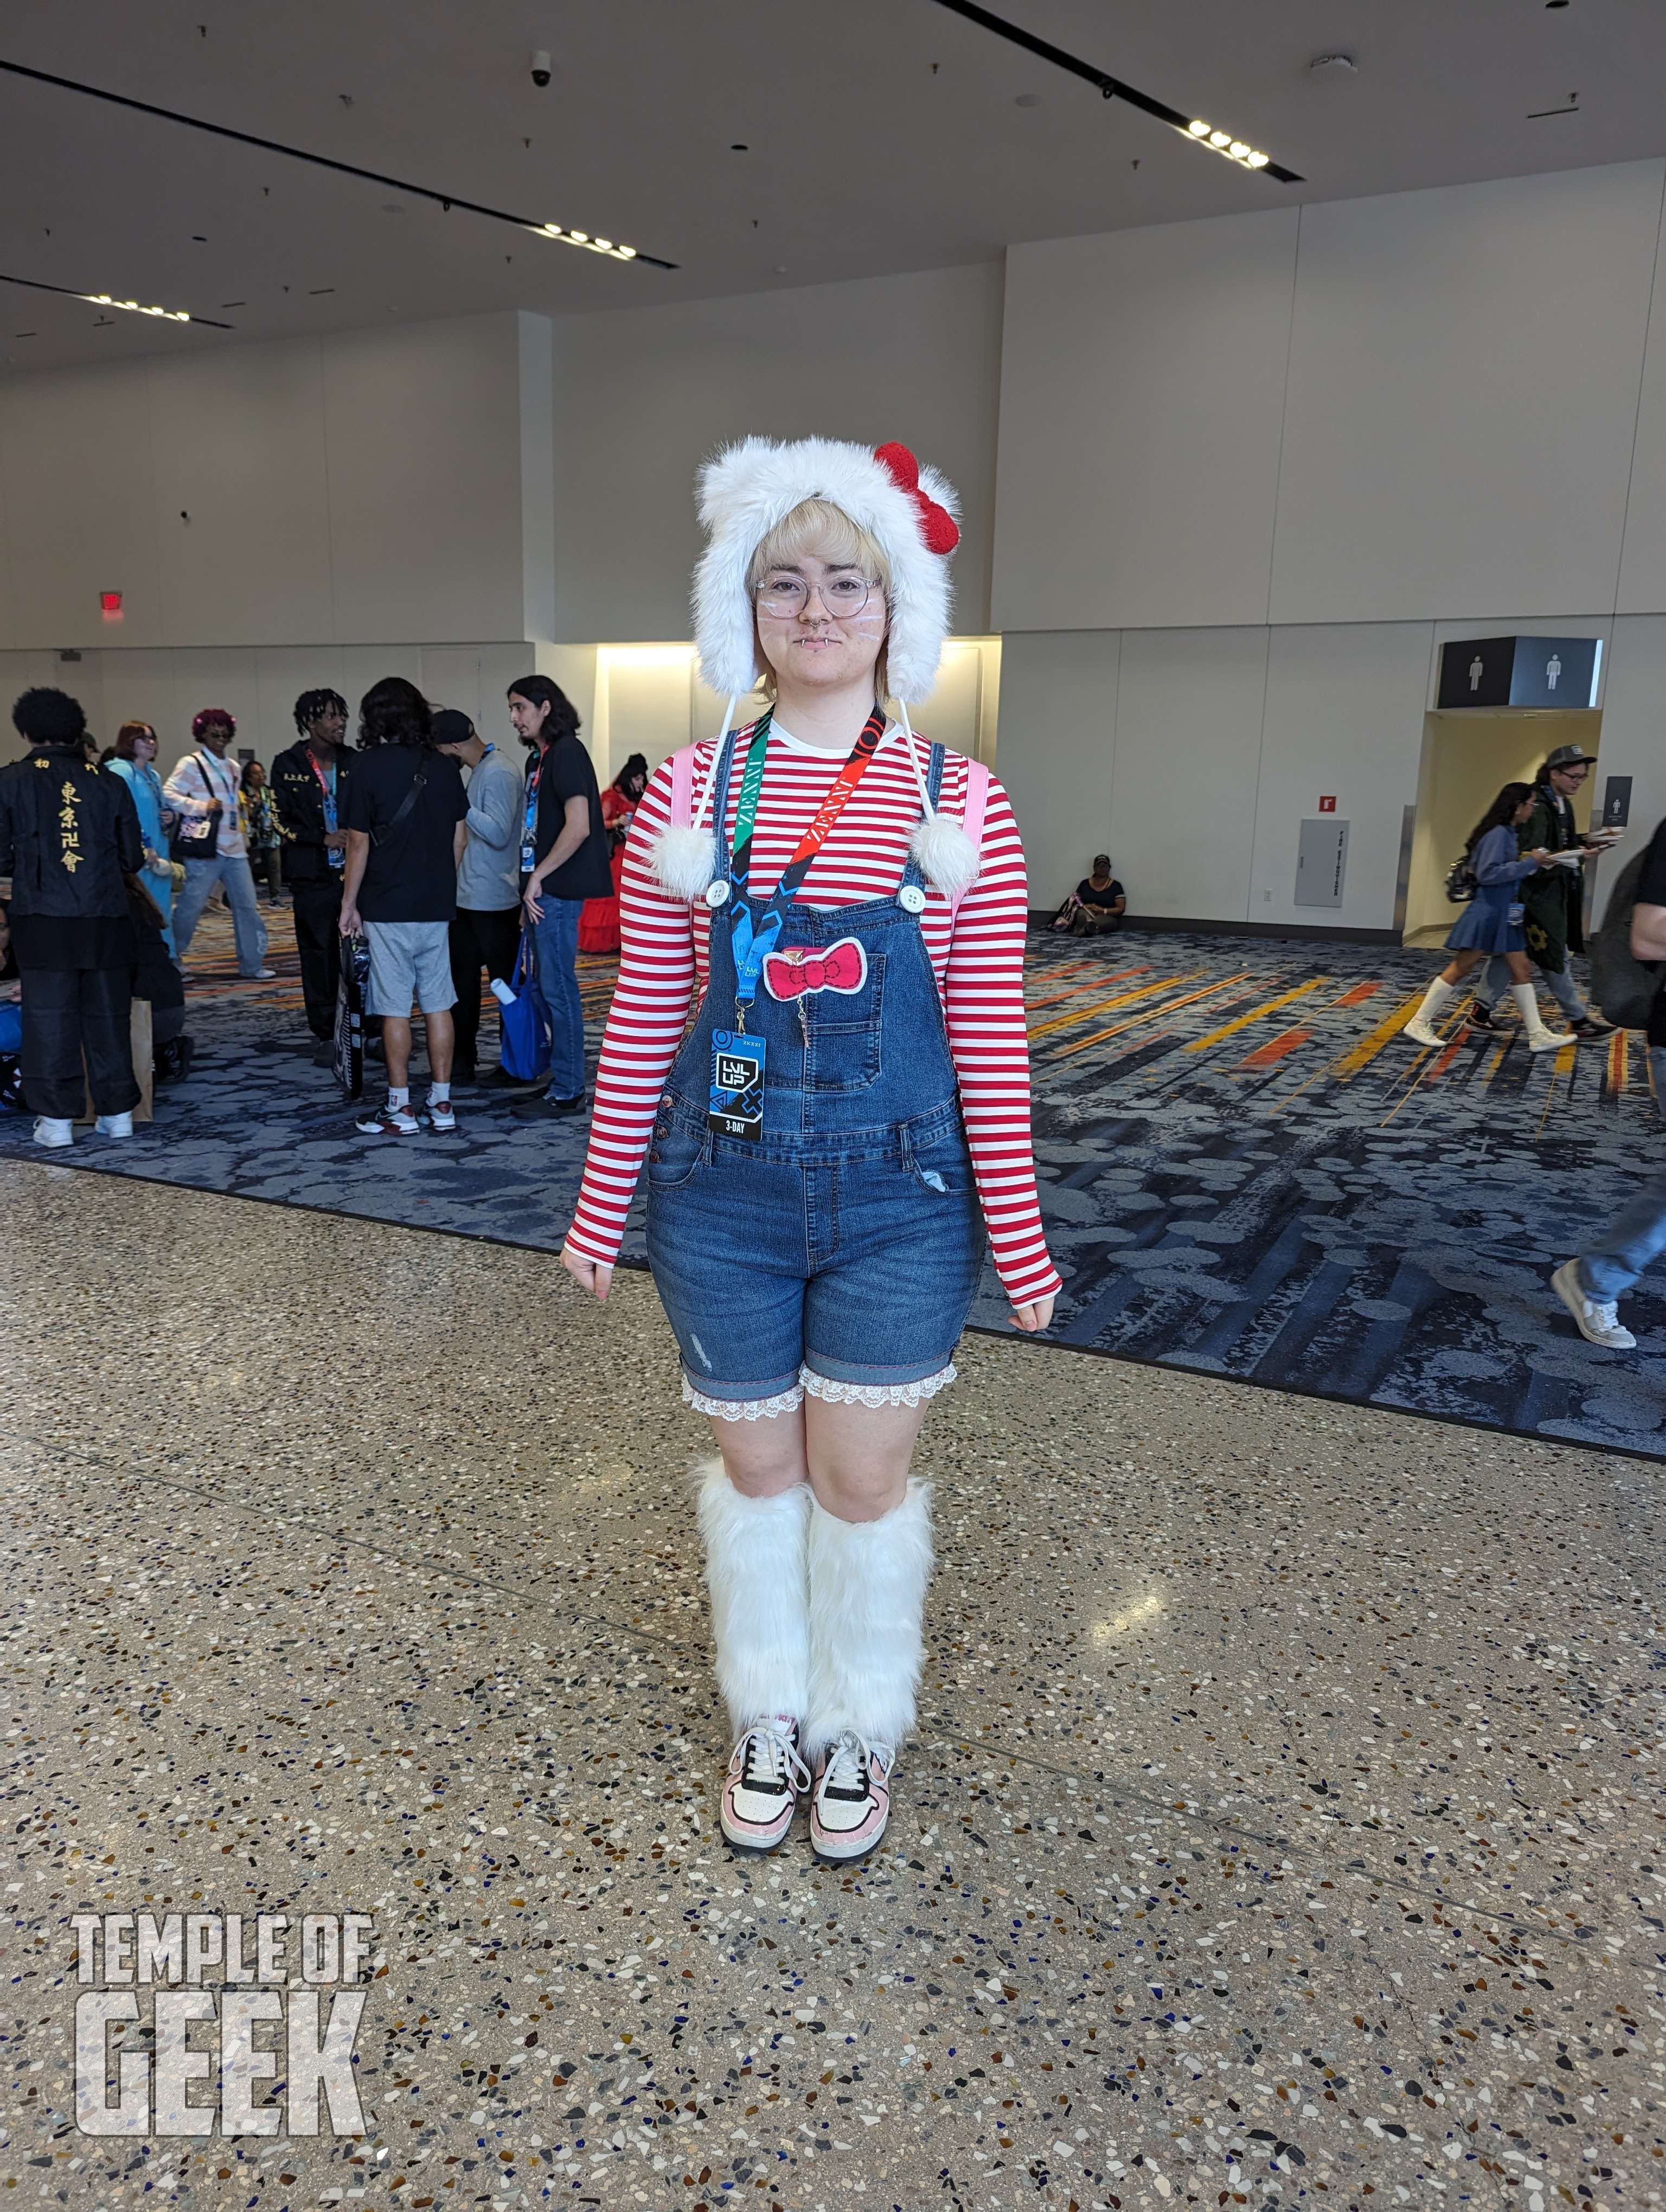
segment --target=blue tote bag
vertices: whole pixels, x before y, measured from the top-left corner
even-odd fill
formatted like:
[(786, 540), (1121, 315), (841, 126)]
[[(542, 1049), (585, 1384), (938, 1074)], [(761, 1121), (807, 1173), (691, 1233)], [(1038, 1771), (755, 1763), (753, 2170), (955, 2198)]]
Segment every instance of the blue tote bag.
[(523, 926), (510, 995), (500, 995), (501, 1062), (504, 1073), (517, 1081), (535, 1082), (546, 1080), (550, 1070), (550, 1040), (537, 998), (528, 985), (535, 962), (531, 928)]

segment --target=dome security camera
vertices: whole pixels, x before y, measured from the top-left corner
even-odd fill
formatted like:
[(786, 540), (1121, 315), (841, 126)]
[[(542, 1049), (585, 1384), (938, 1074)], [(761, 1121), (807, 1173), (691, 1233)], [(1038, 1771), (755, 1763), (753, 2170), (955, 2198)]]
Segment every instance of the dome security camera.
[(530, 72), (533, 84), (539, 88), (547, 88), (551, 82), (552, 73), (550, 56), (548, 52), (538, 51), (532, 53), (530, 64)]

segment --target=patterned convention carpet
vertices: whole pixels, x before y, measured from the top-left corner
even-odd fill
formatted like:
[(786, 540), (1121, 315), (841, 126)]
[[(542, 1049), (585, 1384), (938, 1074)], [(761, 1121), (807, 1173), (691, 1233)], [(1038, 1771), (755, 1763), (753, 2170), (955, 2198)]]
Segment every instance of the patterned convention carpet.
[[(1068, 1279), (1051, 1339), (1076, 1348), (1666, 1457), (1666, 1273), (1626, 1304), (1639, 1349), (1618, 1355), (1584, 1343), (1547, 1286), (1547, 1273), (1660, 1158), (1663, 1137), (1645, 1054), (1625, 1038), (1533, 1060), (1518, 1043), (1451, 1031), (1439, 1052), (1417, 1051), (1400, 1036), (1438, 955), (1293, 941), (1134, 935), (1089, 944), (1040, 936), (1032, 944), (1029, 991), (1040, 1170), (1053, 1249)], [(502, 1094), (462, 1092), (457, 1134), (402, 1141), (361, 1139), (328, 1074), (310, 1066), (287, 911), (271, 913), (273, 983), (237, 981), (226, 916), (207, 916), (191, 954), (191, 1027), (200, 1053), (190, 1081), (159, 1092), (157, 1121), (125, 1145), (86, 1138), (59, 1163), (556, 1250), (577, 1187), (584, 1122), (517, 1123)], [(587, 1010), (599, 1030), (612, 982), (612, 961), (581, 963)], [(36, 1158), (25, 1120), (0, 1121), (0, 1152)], [(989, 1278), (973, 1320), (1000, 1328), (1006, 1307)], [(624, 1256), (641, 1259), (640, 1206)], [(489, 998), (482, 1060), (496, 1040)]]

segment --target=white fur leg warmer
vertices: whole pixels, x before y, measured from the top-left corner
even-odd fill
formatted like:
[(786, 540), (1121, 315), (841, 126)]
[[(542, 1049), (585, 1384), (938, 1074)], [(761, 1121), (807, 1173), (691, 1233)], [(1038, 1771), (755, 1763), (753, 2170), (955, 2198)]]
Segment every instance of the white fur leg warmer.
[(914, 1478), (902, 1503), (876, 1521), (857, 1524), (838, 1519), (812, 1498), (808, 1551), (811, 1628), (810, 1693), (803, 1736), (812, 1761), (845, 1728), (854, 1729), (871, 1742), (899, 1747), (915, 1724), (916, 1693), (923, 1657), (922, 1612), (933, 1563), (929, 1483)]
[(765, 1715), (804, 1716), (808, 1694), (808, 1633), (805, 1528), (810, 1492), (803, 1484), (773, 1498), (748, 1498), (733, 1487), (719, 1459), (698, 1466), (697, 1519), (705, 1549), (707, 1581), (711, 1601), (717, 1680), (737, 1733)]

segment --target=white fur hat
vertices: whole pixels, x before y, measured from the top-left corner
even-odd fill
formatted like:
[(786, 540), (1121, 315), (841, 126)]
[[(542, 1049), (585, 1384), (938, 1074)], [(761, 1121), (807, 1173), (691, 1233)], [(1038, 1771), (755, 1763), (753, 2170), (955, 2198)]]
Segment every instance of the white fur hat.
[(818, 496), (842, 510), (884, 548), (891, 573), (887, 664), (891, 690), (900, 700), (919, 702), (933, 690), (952, 608), (947, 556), (958, 540), (957, 494), (936, 471), (921, 468), (908, 448), (892, 443), (877, 448), (815, 437), (786, 443), (752, 436), (727, 448), (702, 466), (698, 478), (698, 512), (709, 541), (694, 576), (694, 625), (702, 678), (719, 696), (748, 693), (760, 677), (748, 569), (754, 552), (764, 538), (805, 500)]

